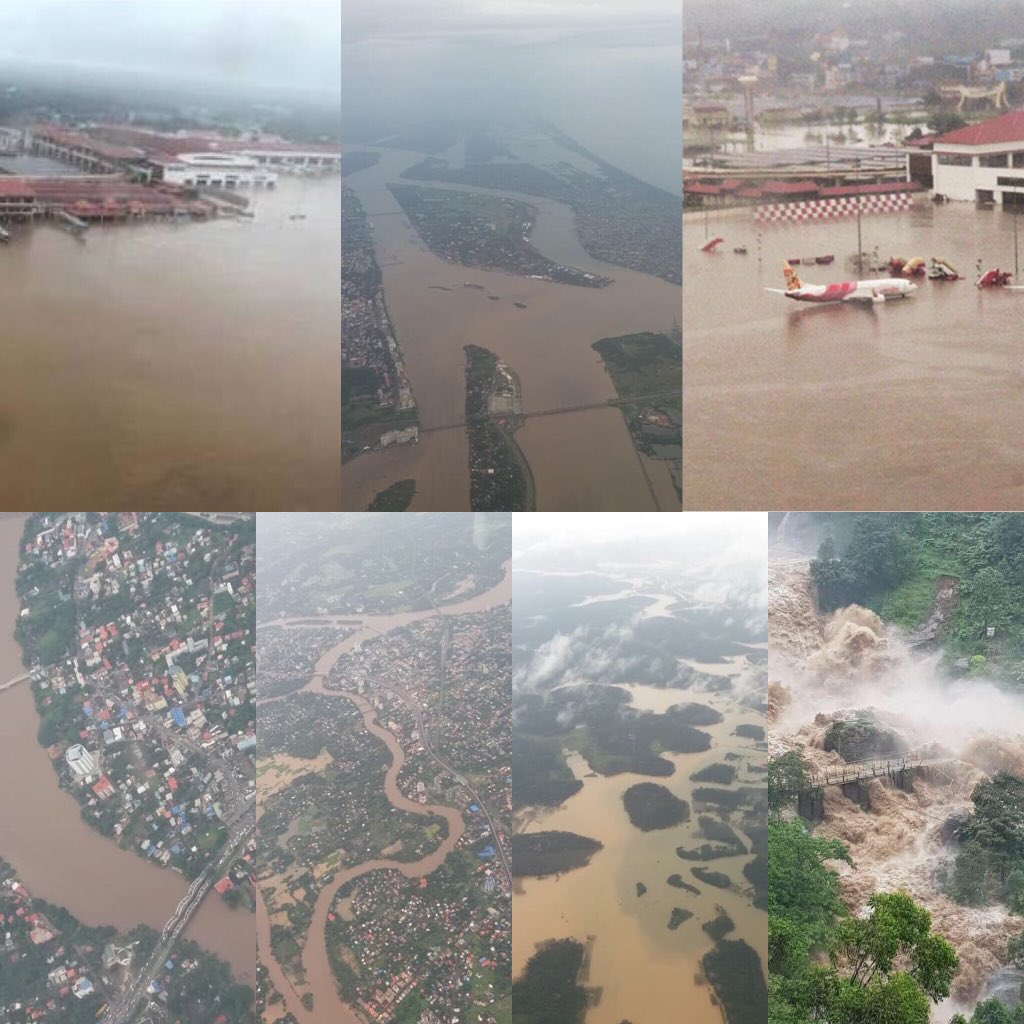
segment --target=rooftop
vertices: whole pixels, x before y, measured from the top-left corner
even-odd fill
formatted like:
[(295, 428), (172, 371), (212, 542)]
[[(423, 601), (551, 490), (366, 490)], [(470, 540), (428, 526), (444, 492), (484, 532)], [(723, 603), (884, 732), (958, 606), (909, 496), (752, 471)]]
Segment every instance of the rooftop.
[(1011, 143), (1024, 143), (1024, 110), (1018, 110), (946, 133), (935, 140), (935, 145), (984, 146)]

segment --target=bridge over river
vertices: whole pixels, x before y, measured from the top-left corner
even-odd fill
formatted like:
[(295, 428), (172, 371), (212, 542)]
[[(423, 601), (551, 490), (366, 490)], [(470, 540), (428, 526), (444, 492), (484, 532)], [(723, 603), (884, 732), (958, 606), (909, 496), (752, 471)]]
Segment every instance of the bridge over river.
[(12, 678), (0, 685), (0, 692), (5, 691), (17, 685), (30, 679), (32, 675), (29, 673), (25, 673)]
[(874, 779), (881, 779), (904, 791), (911, 792), (913, 775), (923, 769), (961, 763), (961, 759), (950, 755), (940, 756), (907, 755), (899, 757), (851, 762), (829, 767), (819, 772), (808, 775), (806, 785), (797, 793), (797, 810), (801, 817), (813, 821), (820, 821), (824, 815), (823, 789), (837, 785), (848, 798), (868, 808), (868, 790), (864, 784)]

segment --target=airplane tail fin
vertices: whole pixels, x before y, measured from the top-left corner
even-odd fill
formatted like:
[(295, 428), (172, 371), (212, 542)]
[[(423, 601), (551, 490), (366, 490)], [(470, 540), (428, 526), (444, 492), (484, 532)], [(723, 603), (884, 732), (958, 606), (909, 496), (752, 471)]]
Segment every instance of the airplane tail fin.
[(789, 291), (800, 289), (802, 286), (798, 276), (788, 262), (784, 262), (783, 266), (786, 283), (786, 290)]

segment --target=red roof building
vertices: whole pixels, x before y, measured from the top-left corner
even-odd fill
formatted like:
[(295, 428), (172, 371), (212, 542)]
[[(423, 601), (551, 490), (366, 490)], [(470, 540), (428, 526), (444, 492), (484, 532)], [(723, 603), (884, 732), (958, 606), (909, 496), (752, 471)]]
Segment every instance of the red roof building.
[(1024, 110), (1017, 110), (943, 134), (934, 141), (932, 153), (932, 174), (934, 191), (951, 199), (991, 203), (998, 202), (1007, 206), (1024, 203)]

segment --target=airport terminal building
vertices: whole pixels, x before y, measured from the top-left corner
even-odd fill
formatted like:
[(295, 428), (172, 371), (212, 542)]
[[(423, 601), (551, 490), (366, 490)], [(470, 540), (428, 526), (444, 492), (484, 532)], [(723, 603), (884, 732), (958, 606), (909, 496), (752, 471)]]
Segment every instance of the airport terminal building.
[(950, 199), (1009, 205), (1024, 203), (1024, 111), (1013, 111), (945, 134), (934, 140), (932, 151), (933, 191)]

